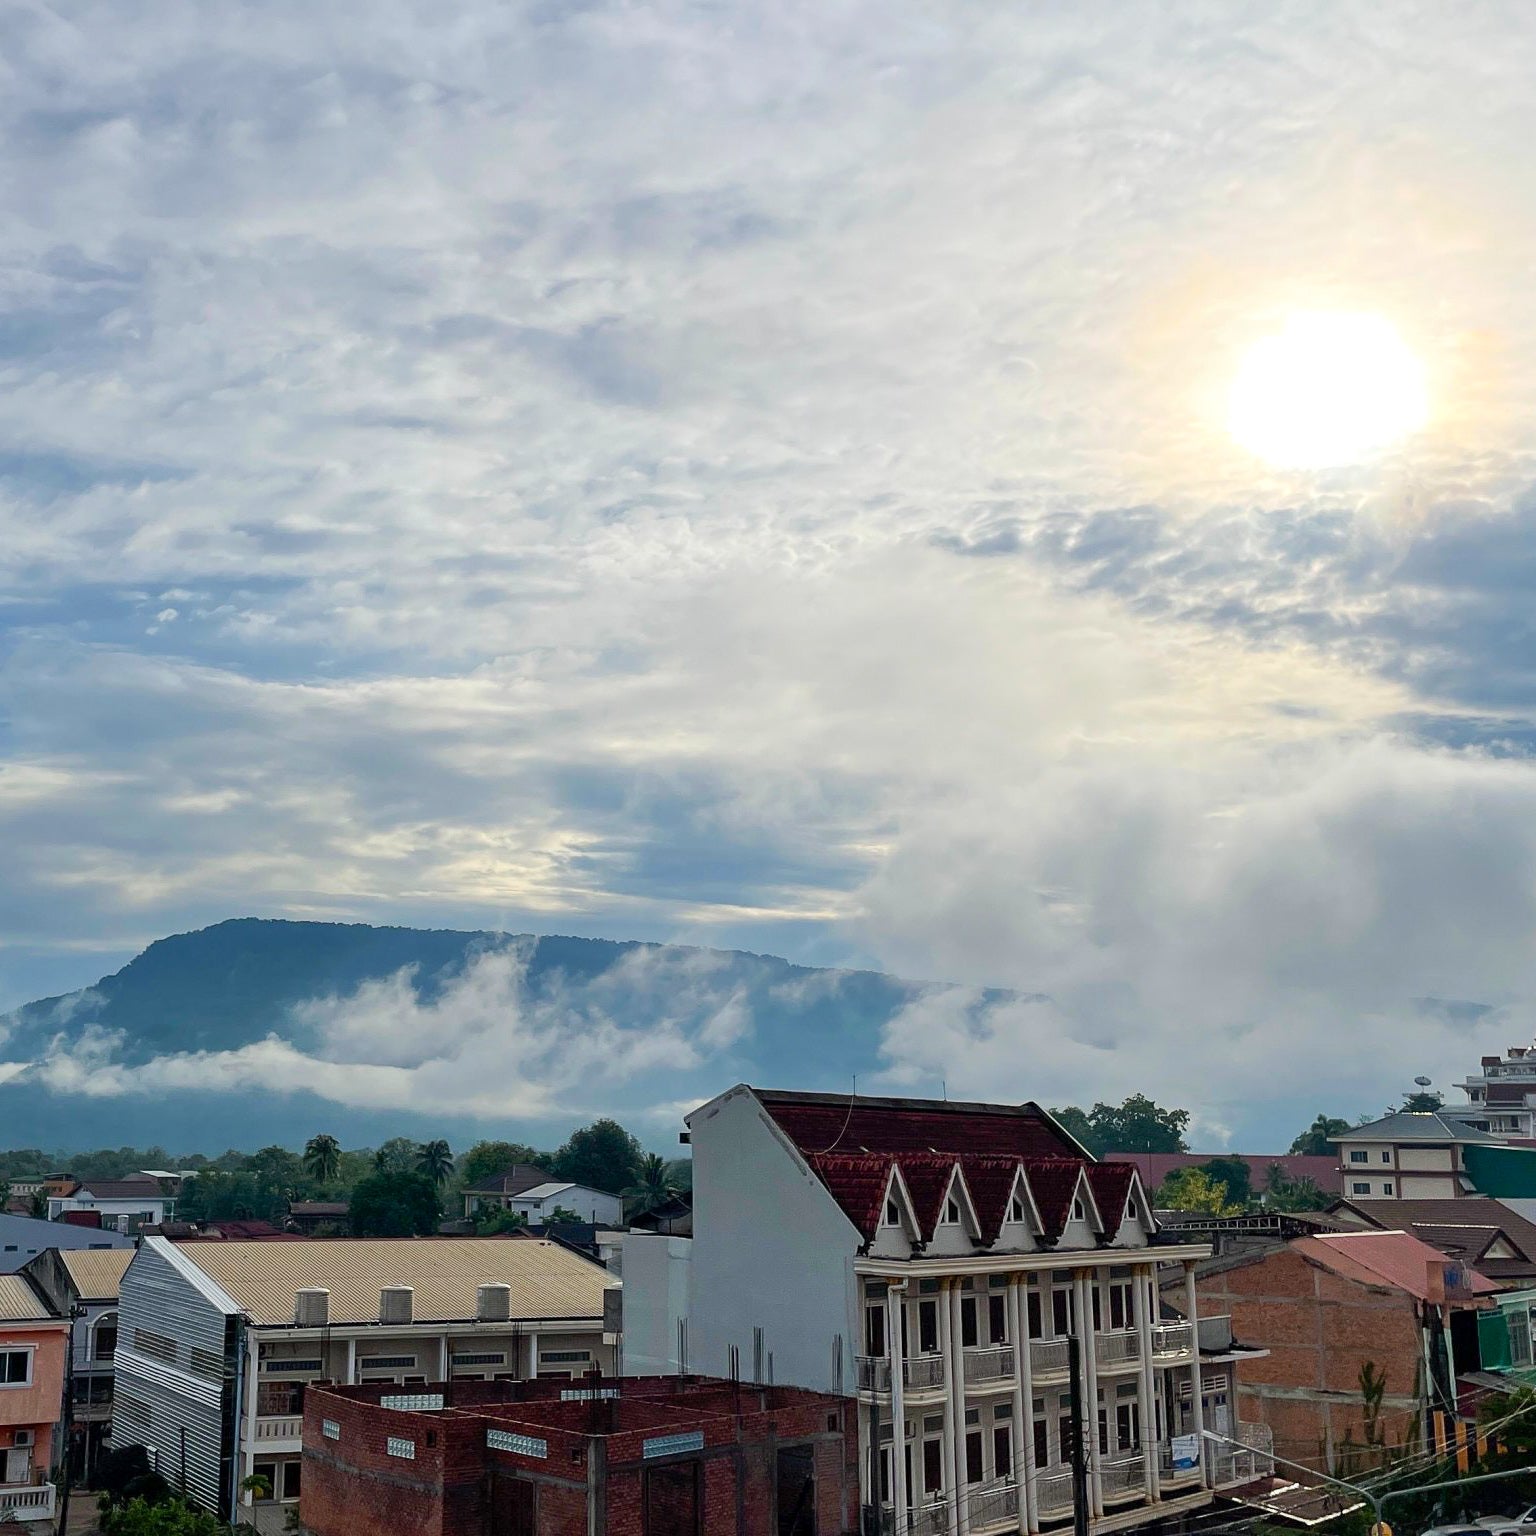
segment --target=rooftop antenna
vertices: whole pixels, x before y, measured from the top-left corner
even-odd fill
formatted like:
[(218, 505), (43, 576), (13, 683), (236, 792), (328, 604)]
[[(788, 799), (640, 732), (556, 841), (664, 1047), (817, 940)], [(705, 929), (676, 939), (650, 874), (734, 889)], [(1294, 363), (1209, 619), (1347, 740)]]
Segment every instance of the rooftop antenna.
[(1414, 1083), (1420, 1087), (1427, 1088), (1432, 1086), (1432, 1078), (1421, 1075), (1414, 1078)]
[(947, 1103), (947, 1079), (941, 1079), (941, 1093), (943, 1101)]

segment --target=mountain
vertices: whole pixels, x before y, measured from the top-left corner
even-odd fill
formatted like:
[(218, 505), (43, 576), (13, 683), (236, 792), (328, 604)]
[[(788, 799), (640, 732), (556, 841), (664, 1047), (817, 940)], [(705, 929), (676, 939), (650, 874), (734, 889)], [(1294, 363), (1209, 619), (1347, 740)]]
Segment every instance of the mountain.
[[(680, 1110), (741, 1079), (834, 1090), (878, 1071), (883, 1030), (932, 989), (878, 973), (813, 969), (750, 953), (576, 938), (247, 919), (158, 940), (118, 972), (77, 993), (37, 1000), (0, 1019), (0, 1144), (80, 1149), (122, 1142), (188, 1151), (298, 1142), (321, 1128), (359, 1145), (394, 1135), (446, 1135), (457, 1144), (490, 1134), (543, 1143), (599, 1113), (614, 1113), (652, 1146), (673, 1148)], [(966, 1007), (983, 1007), (1007, 994), (966, 994)]]

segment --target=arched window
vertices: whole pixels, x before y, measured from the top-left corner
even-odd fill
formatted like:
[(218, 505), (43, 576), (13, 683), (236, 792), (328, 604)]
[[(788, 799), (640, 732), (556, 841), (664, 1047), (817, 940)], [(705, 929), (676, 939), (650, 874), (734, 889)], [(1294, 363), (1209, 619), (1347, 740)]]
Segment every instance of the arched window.
[(91, 1359), (101, 1361), (110, 1360), (114, 1357), (118, 1328), (118, 1314), (115, 1310), (102, 1314), (92, 1325)]

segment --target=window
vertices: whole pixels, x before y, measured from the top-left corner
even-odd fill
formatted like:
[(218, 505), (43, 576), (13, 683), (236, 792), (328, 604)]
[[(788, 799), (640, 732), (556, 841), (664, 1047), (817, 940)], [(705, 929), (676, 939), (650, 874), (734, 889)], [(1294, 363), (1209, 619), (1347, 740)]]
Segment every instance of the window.
[(947, 1225), (958, 1225), (960, 1221), (960, 1209), (957, 1202), (953, 1197), (948, 1197), (945, 1203), (943, 1223)]
[(993, 1435), (994, 1478), (1005, 1479), (1012, 1475), (1012, 1444), (1011, 1427), (1008, 1423), (994, 1424)]
[(1085, 1219), (1085, 1207), (1081, 1198), (1074, 1199), (1072, 1211), (1073, 1218), (1080, 1221)]
[(1060, 1289), (1052, 1292), (1053, 1336), (1057, 1338), (1065, 1337), (1073, 1333), (1073, 1296), (1070, 1290)]
[(116, 1311), (103, 1313), (92, 1326), (91, 1358), (100, 1361), (110, 1360), (114, 1357), (118, 1330), (118, 1315)]
[[(322, 1368), (322, 1361), (318, 1358), (295, 1358), (289, 1359), (261, 1360), (260, 1370), (262, 1374), (291, 1374), (308, 1373), (319, 1375)], [(387, 1357), (377, 1357), (361, 1361), (364, 1368), (381, 1364)], [(401, 1357), (402, 1363), (414, 1365), (415, 1357)], [(223, 1362), (220, 1356), (220, 1367)]]
[(983, 1436), (980, 1430), (966, 1432), (965, 1441), (966, 1481), (972, 1484), (983, 1482), (985, 1478), (983, 1458)]
[(1364, 1149), (1352, 1149), (1349, 1154), (1350, 1162), (1357, 1164), (1365, 1164), (1368, 1160), (1368, 1150)]
[(1109, 1283), (1110, 1320), (1109, 1325), (1111, 1329), (1123, 1330), (1134, 1326), (1132, 1287), (1133, 1282), (1129, 1280), (1116, 1280)]
[(416, 1446), (414, 1440), (401, 1437), (386, 1437), (386, 1455), (400, 1459), (415, 1459)]
[(1357, 1195), (1369, 1195), (1371, 1191), (1371, 1185), (1367, 1182), (1356, 1181), (1351, 1184), (1351, 1193)]
[(1383, 1194), (1390, 1196), (1393, 1194), (1394, 1186), (1392, 1181), (1384, 1181), (1383, 1186)]
[(937, 1303), (931, 1300), (920, 1300), (918, 1308), (919, 1320), (919, 1352), (923, 1354), (933, 1354), (938, 1352), (938, 1330)]
[(255, 1492), (254, 1497), (259, 1503), (272, 1499), (277, 1488), (277, 1464), (273, 1462), (256, 1462), (253, 1466), (253, 1477), (262, 1480), (263, 1490)]
[(1043, 1403), (1038, 1403), (1033, 1424), (1034, 1453), (1036, 1466), (1042, 1468), (1049, 1464), (1049, 1441), (1048, 1426), (1043, 1416)]
[(1029, 1339), (1040, 1339), (1043, 1335), (1042, 1298), (1038, 1290), (1031, 1288), (1026, 1295), (1027, 1328)]
[(994, 1344), (1004, 1344), (1008, 1342), (1006, 1296), (995, 1294), (989, 1297), (989, 1323), (990, 1341)]
[(172, 1364), (176, 1361), (176, 1343), (172, 1338), (144, 1329), (134, 1328), (134, 1346), (139, 1352)]
[(923, 1479), (924, 1491), (930, 1495), (941, 1493), (943, 1489), (942, 1464), (942, 1441), (938, 1439), (924, 1440), (923, 1451)]
[(34, 1351), (29, 1348), (0, 1350), (0, 1388), (30, 1386), (32, 1379), (32, 1363)]
[[(418, 1358), (414, 1355), (379, 1355), (361, 1358), (358, 1363), (361, 1370), (397, 1370), (415, 1368)], [(319, 1369), (319, 1361), (312, 1363), (315, 1369)], [(309, 1368), (307, 1363), (304, 1368)]]
[(1117, 1449), (1121, 1451), (1130, 1451), (1139, 1448), (1139, 1405), (1135, 1400), (1119, 1402), (1116, 1407), (1116, 1433)]
[(900, 1215), (898, 1205), (894, 1198), (887, 1198), (885, 1204), (883, 1225), (891, 1227), (896, 1227), (900, 1225)]
[(505, 1352), (496, 1353), (472, 1353), (456, 1354), (451, 1357), (454, 1367), (503, 1365), (507, 1362)]
[(1025, 1214), (1024, 1203), (1019, 1195), (1015, 1193), (1010, 1200), (1008, 1207), (1006, 1219), (1009, 1223), (1022, 1224), (1025, 1220)]
[(1392, 1160), (1390, 1150), (1383, 1150), (1380, 1155), (1381, 1163), (1390, 1165)]
[(881, 1356), (887, 1353), (885, 1333), (885, 1306), (877, 1304), (866, 1308), (865, 1352), (869, 1357)]
[(977, 1299), (973, 1296), (964, 1296), (961, 1301), (961, 1347), (974, 1347), (979, 1343), (978, 1330), (978, 1318)]
[(590, 1350), (552, 1350), (539, 1353), (540, 1362), (567, 1364), (587, 1363), (591, 1360)]
[(285, 1501), (296, 1501), (300, 1496), (302, 1463), (299, 1459), (283, 1463), (281, 1499)]

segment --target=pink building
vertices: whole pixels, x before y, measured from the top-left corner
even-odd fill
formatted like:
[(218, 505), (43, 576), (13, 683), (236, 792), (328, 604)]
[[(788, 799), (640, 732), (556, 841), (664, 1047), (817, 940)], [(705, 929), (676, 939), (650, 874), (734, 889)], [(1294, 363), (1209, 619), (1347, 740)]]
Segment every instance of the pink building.
[(50, 1530), (55, 1516), (55, 1489), (47, 1477), (54, 1458), (54, 1432), (62, 1417), (69, 1320), (57, 1317), (20, 1275), (0, 1273), (0, 1521), (10, 1517), (25, 1522), (44, 1522)]

